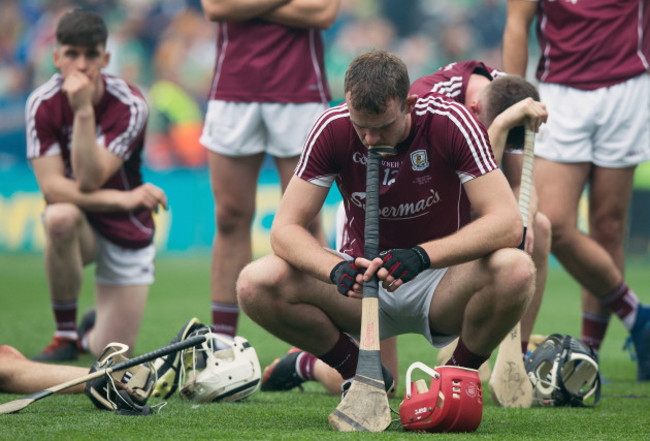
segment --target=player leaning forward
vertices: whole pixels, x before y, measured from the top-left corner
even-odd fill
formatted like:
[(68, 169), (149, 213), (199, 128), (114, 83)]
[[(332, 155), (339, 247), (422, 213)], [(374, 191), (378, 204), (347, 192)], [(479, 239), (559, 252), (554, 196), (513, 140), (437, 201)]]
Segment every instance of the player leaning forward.
[[(358, 337), (361, 319), (361, 286), (375, 271), (380, 279), (379, 314), (381, 339), (404, 333), (421, 333), (432, 345), (440, 347), (461, 336), (450, 363), (476, 370), (520, 319), (533, 295), (534, 268), (528, 254), (514, 248), (521, 242), (523, 225), (513, 193), (495, 162), (486, 131), (464, 106), (439, 94), (409, 95), (409, 77), (404, 63), (392, 54), (376, 50), (354, 58), (345, 76), (345, 103), (324, 112), (308, 136), (299, 164), (278, 209), (270, 235), (274, 253), (257, 260), (243, 269), (238, 282), (238, 299), (244, 311), (265, 329), (292, 345), (313, 353), (348, 379), (354, 376), (359, 349), (349, 335)], [(382, 159), (380, 171), (380, 249), (393, 255), (384, 263), (379, 257), (371, 261), (363, 258), (366, 159), (369, 146), (394, 145), (398, 154)], [(322, 248), (305, 228), (319, 211), (334, 180), (344, 200), (346, 213), (350, 223), (350, 248), (354, 251), (347, 256)], [(479, 216), (470, 223), (470, 206)]]
[(168, 204), (161, 188), (142, 182), (140, 168), (148, 111), (141, 93), (121, 79), (101, 72), (109, 63), (109, 54), (106, 50), (107, 30), (100, 16), (77, 8), (65, 14), (56, 26), (57, 45), (53, 54), (54, 65), (60, 71), (31, 94), (26, 105), (27, 151), (40, 189), (47, 203), (43, 216), (45, 235), (45, 266), (57, 329), (52, 343), (34, 359), (42, 361), (62, 361), (76, 359), (79, 345), (76, 326), (77, 306), (84, 265), (96, 261), (96, 320), (92, 332), (87, 332), (85, 349), (98, 355), (109, 342), (119, 341), (133, 348), (146, 303), (149, 286), (153, 281), (154, 254), (152, 210)]

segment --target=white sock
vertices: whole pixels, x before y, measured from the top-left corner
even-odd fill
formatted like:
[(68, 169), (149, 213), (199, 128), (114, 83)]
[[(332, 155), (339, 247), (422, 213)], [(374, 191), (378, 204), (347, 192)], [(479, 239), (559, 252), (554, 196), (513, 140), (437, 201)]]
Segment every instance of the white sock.
[(64, 331), (59, 330), (55, 331), (54, 336), (61, 337), (70, 340), (77, 340), (78, 338), (76, 331)]

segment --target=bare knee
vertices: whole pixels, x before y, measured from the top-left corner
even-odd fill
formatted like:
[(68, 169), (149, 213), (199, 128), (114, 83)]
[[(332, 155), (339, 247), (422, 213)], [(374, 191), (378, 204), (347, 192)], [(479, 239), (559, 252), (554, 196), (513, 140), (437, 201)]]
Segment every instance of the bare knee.
[(249, 314), (255, 310), (267, 308), (271, 302), (276, 302), (280, 301), (282, 291), (281, 287), (288, 276), (290, 269), (289, 265), (281, 259), (275, 256), (266, 256), (247, 265), (240, 273), (237, 281), (236, 288), (237, 299), (239, 304), (243, 311)]
[(256, 304), (255, 299), (260, 290), (255, 276), (256, 274), (255, 268), (259, 263), (255, 261), (245, 266), (239, 274), (236, 284), (236, 294), (238, 303), (242, 309), (246, 312), (250, 306)]
[(608, 250), (615, 250), (623, 245), (625, 229), (626, 227), (625, 219), (613, 217), (595, 219), (591, 224), (590, 235)]
[(56, 203), (48, 206), (44, 213), (43, 219), (45, 231), (48, 238), (54, 242), (58, 242), (66, 240), (73, 236), (77, 231), (80, 225), (81, 220), (84, 214), (76, 205), (67, 203)]
[(218, 234), (233, 234), (244, 231), (249, 231), (255, 212), (255, 207), (242, 206), (234, 203), (228, 203), (225, 201), (216, 205), (216, 225)]
[(505, 309), (512, 310), (517, 310), (523, 312), (532, 298), (534, 289), (535, 275), (535, 267), (529, 255), (522, 251), (515, 249), (503, 249), (496, 252), (492, 257), (490, 264), (493, 275), (496, 295), (500, 296), (499, 302)]
[(563, 226), (563, 225), (555, 226), (557, 225), (552, 225), (551, 238), (551, 251), (560, 257), (573, 249), (574, 245), (573, 241), (574, 239), (574, 234), (583, 234), (576, 228)]

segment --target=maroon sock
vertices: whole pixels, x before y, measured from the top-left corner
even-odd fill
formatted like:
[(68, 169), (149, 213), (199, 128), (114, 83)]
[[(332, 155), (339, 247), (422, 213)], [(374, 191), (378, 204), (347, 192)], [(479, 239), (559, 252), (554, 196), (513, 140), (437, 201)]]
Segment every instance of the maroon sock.
[(60, 302), (52, 301), (51, 304), (56, 324), (56, 332), (67, 337), (73, 337), (72, 332), (76, 337), (77, 300), (73, 301), (67, 302)]
[(526, 340), (527, 341), (522, 340), (521, 343), (521, 347), (523, 359), (525, 360), (527, 356), (528, 350), (528, 341)]
[(351, 378), (355, 375), (359, 353), (359, 349), (353, 339), (346, 334), (340, 333), (339, 338), (333, 348), (323, 355), (318, 357), (330, 366), (334, 368), (342, 375), (343, 379), (347, 379)]
[(232, 337), (236, 336), (239, 313), (239, 309), (238, 305), (222, 303), (212, 302), (212, 328), (215, 333), (222, 334)]
[(490, 358), (490, 355), (478, 355), (470, 351), (465, 345), (461, 336), (458, 341), (458, 343), (450, 359), (446, 364), (448, 365), (465, 367), (473, 369), (478, 369), (486, 360)]
[(314, 380), (314, 365), (317, 359), (317, 357), (312, 354), (307, 352), (303, 352), (297, 359), (297, 371), (300, 376), (301, 377), (306, 380)]
[(588, 346), (591, 346), (594, 350), (598, 352), (604, 339), (610, 319), (610, 314), (599, 314), (588, 312), (583, 312), (582, 323), (582, 333), (581, 338), (582, 342)]
[(622, 281), (619, 286), (601, 299), (602, 304), (604, 305), (619, 317), (628, 331), (632, 328), (639, 302), (635, 293)]

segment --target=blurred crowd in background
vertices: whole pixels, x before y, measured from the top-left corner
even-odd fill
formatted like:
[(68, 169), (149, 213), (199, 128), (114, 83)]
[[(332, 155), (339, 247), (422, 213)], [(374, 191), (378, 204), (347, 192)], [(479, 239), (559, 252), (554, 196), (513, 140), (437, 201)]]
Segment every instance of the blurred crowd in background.
[[(24, 106), (28, 94), (55, 72), (52, 62), (55, 26), (62, 13), (72, 7), (84, 7), (100, 13), (106, 21), (109, 29), (108, 49), (111, 53), (111, 62), (106, 72), (118, 75), (140, 88), (146, 96), (150, 107), (149, 131), (145, 162), (152, 169), (205, 167), (206, 155), (198, 140), (214, 66), (217, 25), (204, 18), (199, 0), (0, 0), (0, 170), (25, 161)], [(390, 50), (400, 55), (409, 68), (412, 80), (452, 61), (480, 59), (495, 67), (501, 67), (500, 44), (506, 16), (506, 0), (342, 0), (338, 18), (333, 27), (323, 33), (326, 45), (326, 69), (335, 105), (343, 100), (343, 76), (349, 62), (362, 51), (375, 48)]]

